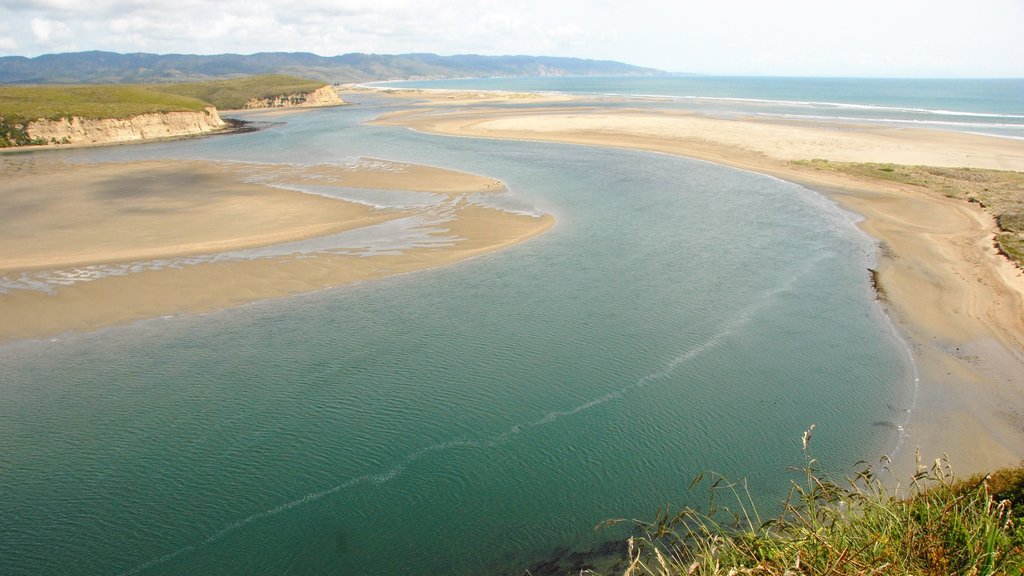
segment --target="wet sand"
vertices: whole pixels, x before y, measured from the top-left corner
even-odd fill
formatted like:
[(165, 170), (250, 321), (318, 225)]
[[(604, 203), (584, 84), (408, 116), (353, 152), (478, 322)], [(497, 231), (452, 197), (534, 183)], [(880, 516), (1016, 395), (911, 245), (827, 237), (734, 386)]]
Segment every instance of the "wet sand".
[(767, 122), (748, 119), (726, 120), (673, 111), (602, 109), (598, 107), (517, 110), (488, 104), (486, 108), (451, 111), (431, 108), (394, 113), (378, 119), (379, 124), (407, 126), (424, 132), (477, 137), (548, 141), (649, 150), (700, 159), (782, 178), (816, 189), (864, 218), (859, 226), (879, 243), (878, 279), (887, 310), (913, 354), (918, 379), (902, 446), (893, 454), (896, 478), (907, 478), (914, 465), (915, 447), (919, 447), (925, 463), (946, 453), (960, 475), (1021, 463), (1024, 452), (1024, 278), (1019, 270), (993, 248), (994, 219), (979, 206), (904, 184), (864, 180), (791, 162), (818, 158), (836, 161), (987, 168), (1024, 171), (1024, 145), (1013, 140), (957, 133), (848, 124)]
[[(53, 336), (70, 331), (85, 331), (146, 318), (208, 311), (456, 262), (505, 247), (538, 235), (553, 224), (552, 217), (520, 215), (466, 203), (463, 194), (503, 192), (504, 186), (494, 179), (430, 167), (367, 159), (350, 166), (309, 166), (170, 161), (72, 165), (37, 160), (20, 167), (13, 160), (0, 199), (0, 281), (0, 341)], [(410, 218), (421, 218), (419, 235), (431, 239), (386, 252), (313, 250), (245, 256), (243, 251), (305, 241)], [(303, 184), (416, 191), (435, 194), (443, 201), (419, 208), (388, 209), (285, 189)]]

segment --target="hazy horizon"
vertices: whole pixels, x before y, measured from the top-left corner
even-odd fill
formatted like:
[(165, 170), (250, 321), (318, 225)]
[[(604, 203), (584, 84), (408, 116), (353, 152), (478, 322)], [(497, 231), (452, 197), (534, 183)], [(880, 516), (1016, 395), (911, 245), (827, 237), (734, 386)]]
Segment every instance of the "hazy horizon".
[(549, 3), (530, 0), (512, 5), (491, 0), (470, 3), (399, 0), (355, 0), (340, 8), (326, 0), (312, 0), (289, 10), (264, 0), (211, 2), (204, 0), (97, 0), (88, 4), (75, 0), (0, 0), (0, 56), (25, 56), (97, 50), (123, 53), (248, 54), (263, 52), (307, 52), (327, 56), (355, 53), (394, 54), (410, 53), (553, 56), (615, 61), (676, 73), (733, 76), (988, 78), (1024, 77), (1024, 38), (1018, 32), (1024, 21), (1024, 2), (1009, 0), (979, 0), (970, 4), (956, 0), (889, 2), (870, 0), (857, 6), (826, 5), (808, 0), (783, 0), (766, 6), (734, 0), (719, 1), (699, 0), (670, 4), (649, 0), (624, 5), (604, 0)]

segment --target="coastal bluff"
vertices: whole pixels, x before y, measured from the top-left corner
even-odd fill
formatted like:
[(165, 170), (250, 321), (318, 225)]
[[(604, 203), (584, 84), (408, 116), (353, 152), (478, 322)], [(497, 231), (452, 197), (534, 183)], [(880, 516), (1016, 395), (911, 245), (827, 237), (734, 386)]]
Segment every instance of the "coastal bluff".
[(222, 111), (338, 106), (345, 104), (331, 85), (279, 75), (232, 79), (195, 83), (136, 85), (16, 86), (0, 87), (0, 148), (32, 146), (95, 145), (127, 143), (202, 135), (228, 129), (231, 123), (221, 118)]
[(121, 119), (115, 118), (91, 119), (75, 116), (56, 119), (40, 119), (27, 123), (25, 130), (32, 140), (48, 144), (96, 144), (121, 143), (154, 139), (197, 135), (224, 129), (228, 124), (220, 116), (216, 108), (210, 106), (201, 111), (181, 111), (141, 114)]
[(308, 93), (298, 93), (260, 98), (250, 98), (243, 108), (247, 109), (282, 108), (297, 107), (314, 107), (344, 105), (345, 103), (331, 86), (325, 86)]

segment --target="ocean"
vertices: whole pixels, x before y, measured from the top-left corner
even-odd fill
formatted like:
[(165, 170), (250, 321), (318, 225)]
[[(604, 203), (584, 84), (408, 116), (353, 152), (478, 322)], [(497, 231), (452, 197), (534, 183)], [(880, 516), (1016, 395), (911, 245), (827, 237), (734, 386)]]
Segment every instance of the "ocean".
[[(876, 248), (856, 227), (856, 218), (809, 189), (773, 178), (667, 155), (579, 146), (432, 136), (398, 128), (363, 125), (396, 104), (367, 94), (351, 105), (290, 116), (258, 132), (201, 139), (40, 154), (74, 163), (170, 158), (303, 164), (346, 163), (365, 156), (434, 165), (495, 177), (508, 184), (510, 203), (555, 214), (555, 228), (529, 242), (460, 264), (201, 315), (183, 315), (0, 347), (0, 574), (60, 574), (522, 574), (525, 567), (571, 550), (587, 550), (624, 535), (627, 528), (594, 529), (608, 519), (653, 519), (659, 508), (705, 504), (708, 493), (687, 486), (702, 471), (745, 481), (767, 514), (779, 504), (803, 457), (800, 433), (816, 424), (810, 455), (841, 475), (896, 450), (914, 402), (914, 366), (872, 291), (869, 278)], [(570, 79), (562, 87), (594, 82), (594, 92), (652, 95), (667, 92), (659, 79), (621, 81)], [(804, 88), (802, 79), (785, 89), (800, 101), (839, 100)], [(483, 81), (517, 90), (559, 84), (546, 80)], [(906, 108), (932, 107), (930, 91)], [(716, 98), (767, 96), (723, 91)]]
[(768, 77), (667, 76), (663, 77), (570, 77), (431, 80), (379, 83), (383, 86), (418, 88), (497, 90), (517, 92), (555, 92), (598, 97), (626, 97), (632, 105), (656, 99), (675, 107), (723, 117), (741, 116), (802, 121), (846, 121), (900, 127), (911, 127), (960, 131), (1024, 140), (1024, 79), (775, 78)]

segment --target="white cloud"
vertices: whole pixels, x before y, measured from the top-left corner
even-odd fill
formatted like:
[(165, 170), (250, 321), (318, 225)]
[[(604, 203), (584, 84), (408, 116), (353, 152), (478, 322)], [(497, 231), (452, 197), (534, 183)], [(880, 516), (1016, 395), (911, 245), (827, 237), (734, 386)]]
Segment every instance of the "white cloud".
[(30, 28), (36, 41), (41, 45), (50, 46), (57, 45), (69, 39), (72, 35), (70, 27), (66, 24), (60, 21), (37, 17), (30, 20)]
[(10, 33), (0, 35), (0, 52), (30, 55), (65, 49), (199, 53), (278, 51), (306, 51), (328, 56), (353, 52), (395, 53), (412, 52), (555, 55), (617, 60), (676, 71), (719, 73), (861, 75), (1024, 75), (1024, 36), (1018, 32), (1024, 21), (1024, 1), (1013, 0), (864, 0), (856, 4), (810, 0), (780, 0), (756, 3), (743, 0), (561, 0), (345, 0), (306, 0), (296, 3), (259, 0), (0, 0), (0, 22), (11, 24)]
[(0, 51), (7, 51), (14, 52), (18, 47), (18, 43), (10, 34), (10, 26), (4, 22), (0, 20)]

